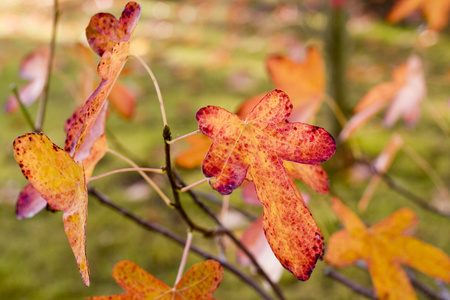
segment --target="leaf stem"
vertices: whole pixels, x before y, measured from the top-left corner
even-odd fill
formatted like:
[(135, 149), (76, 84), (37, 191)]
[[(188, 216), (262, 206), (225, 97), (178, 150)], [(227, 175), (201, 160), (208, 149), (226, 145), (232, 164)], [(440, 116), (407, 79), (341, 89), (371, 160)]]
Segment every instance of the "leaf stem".
[[(168, 238), (182, 246), (186, 245), (186, 241), (181, 237), (164, 227), (156, 223), (145, 220), (140, 218), (136, 215), (124, 208), (114, 203), (101, 193), (95, 190), (90, 188), (89, 193), (99, 200), (99, 202), (105, 205), (139, 225), (146, 229), (160, 234)], [(212, 259), (217, 261), (226, 269), (227, 269), (259, 293), (262, 299), (273, 300), (273, 298), (264, 290), (250, 277), (241, 271), (236, 267), (227, 261), (219, 258), (194, 245), (190, 246), (191, 251), (207, 259)]]
[(151, 78), (155, 87), (155, 88), (158, 98), (164, 126), (167, 126), (167, 120), (163, 101), (161, 93), (158, 82), (157, 82), (156, 78), (153, 73), (149, 66), (137, 55), (132, 53), (128, 55), (138, 60), (146, 70)]
[(37, 131), (35, 128), (34, 124), (30, 115), (27, 109), (23, 103), (21, 99), (16, 85), (14, 84), (13, 83), (10, 87), (11, 90), (15, 96), (20, 108), (23, 115), (26, 121), (30, 127), (31, 127), (32, 131), (37, 132)]
[(146, 180), (149, 185), (153, 187), (163, 200), (169, 207), (172, 207), (170, 199), (166, 196), (156, 184), (152, 181), (150, 177), (141, 170), (140, 169), (138, 165), (137, 165), (132, 161), (126, 157), (118, 153), (111, 149), (108, 149), (108, 153), (109, 152), (114, 155), (123, 160), (129, 164), (136, 169), (138, 169), (136, 171)]
[(48, 102), (50, 87), (50, 81), (52, 76), (52, 72), (54, 60), (54, 56), (56, 45), (56, 37), (58, 24), (60, 13), (59, 7), (58, 0), (54, 0), (53, 18), (52, 35), (51, 34), (50, 51), (49, 60), (47, 74), (46, 82), (44, 88), (43, 96), (40, 102), (39, 110), (34, 128), (36, 132), (42, 131), (43, 124), (45, 117), (46, 107)]
[(192, 132), (177, 138), (169, 141), (167, 141), (167, 143), (172, 144), (173, 144), (181, 140), (193, 135), (200, 133), (200, 130), (195, 130), (197, 131)]
[(95, 180), (111, 175), (119, 173), (135, 171), (151, 172), (161, 174), (165, 173), (164, 171), (160, 169), (150, 168), (123, 168), (121, 169), (113, 170), (105, 173), (90, 177), (86, 179), (86, 184), (87, 184), (92, 181)]
[(185, 186), (179, 190), (181, 193), (182, 191), (182, 193), (187, 191), (194, 187), (199, 185), (203, 183), (208, 181), (209, 179), (210, 178), (205, 178), (203, 179), (198, 181), (190, 185), (186, 186)]
[(183, 252), (182, 260), (181, 260), (177, 276), (174, 287), (179, 282), (183, 275), (186, 262), (190, 247), (192, 242), (192, 238), (193, 236), (192, 232), (188, 230), (186, 242)]

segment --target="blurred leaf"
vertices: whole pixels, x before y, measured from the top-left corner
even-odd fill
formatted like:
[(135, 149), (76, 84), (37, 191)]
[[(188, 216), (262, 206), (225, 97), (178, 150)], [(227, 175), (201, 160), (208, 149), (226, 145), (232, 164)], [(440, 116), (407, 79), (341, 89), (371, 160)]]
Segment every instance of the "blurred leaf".
[(441, 250), (408, 235), (406, 231), (417, 224), (417, 218), (413, 211), (407, 208), (403, 208), (395, 212), (387, 218), (369, 228), (347, 207), (337, 198), (332, 198), (332, 208), (344, 224), (345, 229), (337, 232), (331, 236), (325, 257), (326, 262), (336, 267), (346, 267), (354, 264), (360, 259), (365, 261), (379, 299), (417, 299), (407, 275), (400, 265), (404, 264), (414, 268), (428, 275), (450, 283), (450, 258)]
[(392, 127), (399, 117), (402, 116), (406, 124), (411, 126), (417, 123), (420, 117), (421, 105), (421, 101), (426, 97), (426, 88), (422, 63), (418, 56), (413, 55), (403, 64), (396, 68), (393, 72), (393, 81), (379, 84), (370, 89), (363, 97), (357, 105), (354, 110), (356, 114), (351, 118), (340, 134), (339, 139), (344, 141), (388, 104), (389, 105), (384, 118), (384, 125), (388, 127)]
[(412, 13), (417, 10), (421, 9), (427, 21), (429, 29), (433, 30), (438, 31), (444, 28), (447, 24), (448, 20), (448, 16), (450, 9), (450, 0), (399, 0), (394, 6), (390, 12), (387, 18), (389, 22), (396, 23)]
[(124, 294), (109, 296), (100, 296), (89, 298), (93, 300), (110, 299), (149, 299), (172, 300), (197, 299), (201, 300), (214, 299), (212, 295), (222, 281), (223, 271), (222, 266), (217, 262), (213, 260), (206, 260), (208, 261), (196, 264), (189, 269), (176, 285), (172, 288), (141, 268), (133, 262), (129, 261), (122, 261), (116, 264), (113, 270), (113, 276), (117, 283), (127, 292)]
[[(266, 64), (270, 77), (276, 88), (284, 91), (290, 98), (294, 107), (288, 120), (292, 122), (310, 122), (319, 109), (322, 102), (325, 90), (325, 68), (323, 59), (319, 49), (316, 47), (309, 47), (306, 58), (303, 62), (299, 63), (288, 57), (280, 56), (271, 56), (266, 60)], [(258, 95), (245, 101), (238, 110), (237, 114), (244, 118), (259, 101), (263, 95)]]
[[(24, 59), (21, 65), (19, 74), (23, 79), (30, 80), (29, 83), (22, 87), (18, 91), (20, 99), (25, 106), (30, 105), (36, 101), (42, 93), (44, 89), (47, 77), (50, 54), (50, 50), (48, 47), (44, 47), (37, 50)], [(15, 111), (19, 108), (19, 104), (14, 94), (8, 98), (3, 110), (7, 113), (11, 113)]]
[(335, 152), (335, 143), (331, 135), (322, 128), (300, 123), (287, 123), (286, 119), (292, 111), (292, 105), (286, 94), (278, 89), (266, 94), (244, 120), (220, 107), (210, 106), (200, 109), (196, 115), (200, 131), (211, 138), (213, 142), (202, 164), (202, 170), (206, 177), (215, 177), (216, 181), (210, 181), (212, 187), (224, 195), (229, 194), (240, 185), (246, 177), (253, 181), (256, 187), (258, 198), (264, 205), (264, 228), (267, 239), (279, 261), (300, 280), (307, 280), (323, 250), (323, 238), (309, 211), (306, 207), (298, 191), (293, 185), (281, 161), (288, 160), (308, 164), (317, 164), (330, 158)]

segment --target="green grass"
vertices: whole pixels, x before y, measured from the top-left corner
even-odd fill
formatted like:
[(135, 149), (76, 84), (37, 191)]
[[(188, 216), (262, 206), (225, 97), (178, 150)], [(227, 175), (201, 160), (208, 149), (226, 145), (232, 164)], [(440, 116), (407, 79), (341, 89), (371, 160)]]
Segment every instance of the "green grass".
[[(26, 182), (12, 156), (13, 138), (30, 131), (20, 113), (0, 116), (0, 225), (2, 229), (0, 265), (0, 295), (6, 299), (79, 299), (89, 296), (120, 293), (121, 289), (111, 277), (112, 268), (119, 260), (132, 260), (168, 284), (173, 284), (183, 248), (157, 234), (146, 231), (90, 198), (87, 232), (87, 253), (91, 271), (91, 288), (83, 285), (61, 223), (61, 213), (41, 212), (33, 218), (19, 221), (14, 216), (15, 197)], [(160, 84), (173, 137), (181, 136), (197, 129), (194, 113), (204, 105), (217, 105), (233, 111), (244, 98), (273, 88), (265, 71), (264, 57), (278, 47), (270, 43), (270, 38), (287, 30), (298, 33), (299, 41), (321, 40), (324, 36), (308, 34), (321, 28), (307, 29), (305, 25), (285, 26), (273, 23), (274, 18), (255, 6), (252, 15), (262, 12), (268, 21), (253, 20), (249, 23), (234, 27), (229, 24), (223, 11), (214, 11), (211, 18), (204, 17), (191, 24), (181, 24), (174, 13), (166, 20), (174, 23), (174, 35), (161, 41), (150, 34), (157, 21), (151, 16), (152, 2), (143, 2), (143, 17), (134, 35), (149, 43), (149, 50), (142, 56), (152, 68)], [(427, 100), (449, 121), (448, 94), (446, 73), (450, 64), (450, 41), (444, 33), (437, 44), (422, 50), (415, 46), (416, 31), (375, 21), (363, 31), (350, 27), (349, 66), (359, 65), (378, 66), (381, 71), (358, 81), (348, 81), (348, 104), (351, 108), (373, 84), (389, 80), (391, 68), (403, 62), (411, 52), (418, 51), (424, 60), (429, 92)], [(112, 113), (107, 121), (109, 146), (118, 150), (115, 140), (140, 163), (153, 167), (163, 166), (162, 122), (155, 91), (150, 79), (136, 61), (130, 61), (131, 74), (123, 79), (135, 87), (139, 97), (135, 116), (129, 122)], [(408, 130), (400, 122), (391, 130), (383, 128), (379, 117), (372, 120), (354, 136), (358, 146), (367, 159), (372, 159), (378, 155), (394, 131), (399, 132), (407, 144), (423, 157), (446, 183), (450, 182), (449, 138), (440, 131), (429, 111), (424, 110), (420, 124)], [(57, 71), (53, 80), (44, 131), (57, 145), (63, 145), (65, 138), (62, 125), (75, 107), (75, 95), (71, 94), (81, 68), (73, 58), (65, 58), (65, 47), (68, 40), (75, 41), (82, 31), (70, 31), (65, 23), (59, 33), (64, 43), (58, 44)], [(372, 225), (401, 207), (409, 206), (418, 214), (420, 222), (415, 233), (417, 237), (450, 253), (449, 221), (421, 209), (382, 183), (376, 192), (367, 212), (360, 214), (363, 219)], [(161, 224), (184, 236), (185, 227), (178, 214), (165, 206), (151, 189), (142, 201), (132, 202), (126, 189), (141, 178), (135, 174), (127, 173), (95, 181), (91, 185), (142, 217)], [(288, 299), (363, 299), (345, 287), (321, 274), (327, 264), (319, 262), (309, 282), (300, 282), (287, 272), (283, 274), (280, 284)], [(9, 84), (15, 82), (19, 85), (24, 83), (17, 74), (21, 59), (38, 44), (45, 44), (47, 35), (32, 39), (1, 35), (0, 72), (0, 102), (7, 98)], [(401, 185), (431, 202), (436, 189), (431, 179), (404, 152), (400, 150), (389, 173)], [(351, 182), (348, 177), (349, 170), (343, 156), (337, 156), (323, 165), (330, 175), (330, 186), (339, 197), (354, 209), (368, 182)], [(330, 209), (328, 196), (313, 195), (310, 208), (326, 239), (341, 226)], [(223, 282), (215, 294), (216, 299), (260, 299), (255, 292), (241, 283), (235, 276), (226, 271)], [(369, 287), (370, 279), (365, 271), (353, 267), (342, 270), (343, 274)], [(83, 28), (90, 18), (78, 7), (62, 21), (78, 22), (72, 28)], [(97, 167), (96, 174), (126, 165), (108, 154)], [(230, 78), (241, 72), (251, 79), (251, 84), (241, 90), (230, 84)], [(199, 223), (211, 226), (188, 198), (182, 198), (188, 210)], [(183, 177), (189, 184), (202, 178), (200, 170), (180, 170)], [(261, 209), (244, 206), (238, 191), (232, 194), (232, 203), (257, 215)], [(193, 242), (217, 253), (214, 242), (196, 235)], [(230, 59), (213, 65), (210, 58), (224, 50)], [(326, 109), (322, 109), (314, 123), (320, 126), (329, 122)], [(153, 176), (168, 194), (167, 182), (162, 176)], [(203, 260), (194, 254), (189, 254), (188, 266)], [(35, 103), (30, 109), (34, 117), (38, 108)], [(181, 143), (174, 146), (175, 153), (185, 146)], [(19, 7), (10, 5), (11, 13), (18, 12)], [(122, 3), (110, 11), (121, 12)], [(234, 254), (230, 247), (229, 260), (234, 261)], [(206, 184), (198, 189), (211, 191)], [(251, 40), (259, 47), (251, 48)], [(317, 19), (325, 14), (316, 12)], [(229, 42), (235, 32), (233, 43)], [(176, 4), (171, 4), (174, 12)]]

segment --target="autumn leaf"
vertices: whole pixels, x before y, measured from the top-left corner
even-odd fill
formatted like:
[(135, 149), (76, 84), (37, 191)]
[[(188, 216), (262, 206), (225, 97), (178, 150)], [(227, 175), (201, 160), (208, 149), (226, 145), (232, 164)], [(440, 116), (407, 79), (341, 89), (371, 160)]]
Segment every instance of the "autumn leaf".
[(357, 105), (354, 110), (356, 114), (351, 118), (340, 134), (339, 139), (344, 141), (359, 128), (365, 124), (368, 120), (374, 116), (387, 105), (389, 104), (384, 119), (384, 124), (387, 128), (393, 126), (400, 116), (403, 116), (405, 123), (409, 126), (416, 124), (420, 118), (421, 102), (425, 97), (426, 93), (426, 88), (422, 63), (418, 56), (412, 55), (406, 62), (395, 69), (392, 76), (393, 80), (389, 82), (380, 83), (369, 90), (363, 97)]
[[(48, 47), (44, 47), (37, 50), (24, 59), (21, 65), (19, 74), (21, 78), (31, 81), (27, 84), (19, 89), (18, 93), (21, 101), (26, 106), (30, 105), (36, 101), (42, 93), (44, 89), (47, 77), (50, 54), (50, 50)], [(15, 111), (20, 107), (15, 95), (12, 95), (8, 98), (3, 110), (7, 113), (11, 113)]]
[(87, 200), (88, 200), (84, 170), (81, 162), (76, 162), (70, 157), (68, 153), (51, 142), (49, 138), (44, 134), (30, 133), (16, 138), (13, 145), (15, 158), (21, 169), (25, 177), (48, 203), (52, 207), (58, 210), (64, 210), (63, 217), (64, 228), (75, 257), (84, 283), (89, 286), (89, 270), (86, 255), (86, 241), (85, 230), (87, 218)]
[(172, 300), (182, 300), (186, 299), (191, 300), (214, 299), (212, 295), (222, 281), (223, 269), (219, 262), (212, 260), (207, 261), (196, 264), (189, 269), (175, 286), (176, 287), (172, 288), (141, 268), (133, 262), (129, 261), (122, 261), (116, 264), (113, 270), (113, 277), (120, 286), (128, 292), (124, 294), (109, 296), (100, 296), (89, 298), (93, 300), (112, 299), (149, 299)]
[[(292, 122), (310, 122), (320, 107), (325, 91), (325, 66), (319, 48), (315, 47), (311, 47), (307, 49), (306, 59), (302, 62), (297, 62), (288, 57), (282, 56), (270, 56), (266, 61), (266, 66), (272, 81), (277, 89), (283, 90), (290, 98), (294, 107), (288, 120)], [(245, 117), (261, 99), (263, 95), (258, 95), (245, 101), (238, 110), (237, 114), (242, 117)]]
[(119, 22), (110, 14), (99, 13), (93, 16), (89, 25), (86, 30), (86, 35), (91, 46), (97, 53), (101, 53), (102, 57), (98, 67), (98, 74), (102, 79), (98, 86), (85, 103), (80, 112), (78, 117), (71, 125), (67, 133), (65, 148), (72, 157), (75, 156), (94, 123), (100, 113), (102, 108), (130, 53), (130, 44), (129, 40), (136, 24), (139, 19), (141, 10), (140, 5), (134, 2), (130, 2), (126, 5)]
[(281, 161), (286, 160), (309, 164), (317, 164), (330, 158), (335, 152), (335, 143), (330, 134), (321, 128), (302, 123), (287, 123), (286, 121), (292, 110), (292, 105), (287, 95), (278, 89), (266, 94), (244, 120), (220, 107), (210, 106), (200, 109), (196, 115), (200, 131), (214, 140), (202, 164), (202, 170), (206, 177), (216, 177), (209, 182), (213, 188), (223, 195), (229, 194), (235, 189), (248, 177), (254, 182), (259, 200), (264, 204), (264, 228), (267, 239), (279, 261), (299, 279), (307, 280), (323, 250), (323, 239), (319, 229), (291, 181)]
[(343, 223), (346, 228), (331, 235), (325, 257), (326, 262), (336, 267), (345, 267), (354, 264), (361, 259), (365, 261), (379, 299), (417, 299), (406, 272), (402, 269), (401, 264), (414, 268), (428, 275), (439, 279), (450, 284), (450, 258), (441, 250), (409, 235), (405, 232), (417, 224), (417, 218), (413, 211), (407, 208), (403, 208), (395, 212), (387, 218), (369, 228), (347, 207), (337, 198), (332, 198), (332, 208)]
[[(83, 144), (80, 148), (80, 150), (74, 158), (74, 162), (82, 161), (85, 173), (85, 177), (90, 178), (96, 165), (106, 153), (108, 149), (105, 133), (105, 122), (107, 110), (107, 104), (106, 102), (103, 108)], [(16, 207), (16, 215), (18, 219), (27, 218), (31, 218), (43, 209), (48, 204), (35, 189), (30, 183), (23, 189), (19, 195)], [(76, 119), (80, 113), (80, 109), (77, 109), (73, 115), (66, 121), (65, 128), (66, 132), (70, 126)]]
[(448, 16), (450, 9), (450, 0), (399, 0), (394, 6), (390, 12), (387, 18), (389, 22), (396, 23), (410, 14), (415, 11), (421, 9), (428, 23), (429, 30), (433, 30), (438, 31), (444, 28), (448, 21)]

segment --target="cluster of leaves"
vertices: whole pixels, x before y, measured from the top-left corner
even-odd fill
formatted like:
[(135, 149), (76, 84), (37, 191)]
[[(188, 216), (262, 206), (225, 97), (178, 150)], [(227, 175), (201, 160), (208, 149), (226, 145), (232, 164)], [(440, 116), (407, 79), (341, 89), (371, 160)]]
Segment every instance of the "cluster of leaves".
[[(335, 267), (345, 267), (363, 260), (371, 277), (377, 297), (383, 299), (415, 299), (414, 290), (401, 264), (410, 266), (428, 275), (450, 284), (450, 259), (444, 252), (409, 235), (409, 229), (418, 222), (413, 210), (403, 208), (369, 228), (346, 206), (335, 197), (331, 197), (331, 207), (346, 228), (330, 236), (325, 256), (324, 237), (306, 205), (309, 196), (298, 189), (294, 179), (302, 180), (313, 190), (322, 194), (329, 194), (328, 176), (319, 164), (331, 158), (336, 150), (336, 141), (325, 129), (309, 124), (317, 113), (325, 97), (325, 65), (319, 48), (313, 46), (307, 49), (305, 61), (299, 62), (285, 56), (270, 56), (266, 62), (267, 70), (276, 89), (268, 93), (257, 95), (243, 102), (234, 114), (218, 106), (207, 106), (197, 112), (198, 131), (185, 138), (191, 146), (174, 159), (178, 167), (191, 168), (200, 167), (212, 188), (223, 195), (228, 195), (242, 185), (244, 202), (263, 206), (263, 214), (242, 234), (242, 248), (236, 254), (241, 265), (260, 264), (276, 282), (281, 273), (269, 268), (274, 265), (282, 266), (300, 280), (308, 280), (318, 260), (324, 257), (326, 263)], [(31, 217), (47, 206), (51, 210), (63, 211), (64, 228), (77, 263), (83, 282), (89, 286), (89, 268), (86, 256), (86, 232), (88, 192), (87, 185), (92, 178), (94, 167), (108, 151), (105, 129), (108, 101), (117, 85), (116, 81), (131, 53), (130, 40), (141, 13), (141, 6), (133, 1), (126, 5), (119, 19), (108, 13), (100, 13), (93, 16), (86, 30), (87, 42), (101, 58), (97, 71), (101, 81), (83, 105), (77, 109), (65, 124), (66, 138), (64, 149), (57, 146), (44, 133), (28, 133), (14, 140), (14, 156), (29, 184), (20, 193), (17, 208), (17, 218)], [(414, 55), (393, 71), (393, 81), (379, 84), (368, 91), (355, 108), (353, 116), (340, 132), (339, 141), (343, 143), (387, 105), (384, 125), (391, 128), (401, 115), (407, 125), (412, 126), (419, 121), (421, 102), (427, 93), (421, 59)], [(113, 271), (113, 277), (127, 293), (119, 295), (95, 297), (91, 299), (211, 299), (222, 279), (222, 265), (217, 261), (209, 260), (194, 266), (171, 288), (130, 261), (118, 262)], [(8, 99), (5, 109), (8, 113), (35, 101), (42, 92), (50, 57), (48, 49), (41, 49), (27, 59), (21, 69), (21, 76), (32, 81), (20, 90), (17, 96)], [(211, 236), (211, 231), (202, 229), (191, 221), (179, 202), (179, 194), (184, 188), (175, 178), (175, 172), (170, 163), (170, 130), (165, 120), (163, 105), (160, 101), (164, 124), (165, 151), (169, 162), (159, 171), (167, 173), (175, 198), (165, 202), (180, 211), (189, 228)], [(402, 138), (395, 134), (385, 150), (373, 164), (374, 176), (360, 203), (359, 209), (365, 210), (377, 186), (402, 144)], [(405, 15), (408, 1), (404, 0), (392, 11), (389, 20), (396, 21)], [(131, 117), (133, 106), (129, 101), (125, 108), (117, 109), (126, 117)], [(442, 20), (429, 26), (436, 30), (442, 28)], [(123, 95), (123, 88), (115, 93)], [(122, 101), (116, 101), (116, 106), (120, 107)]]

